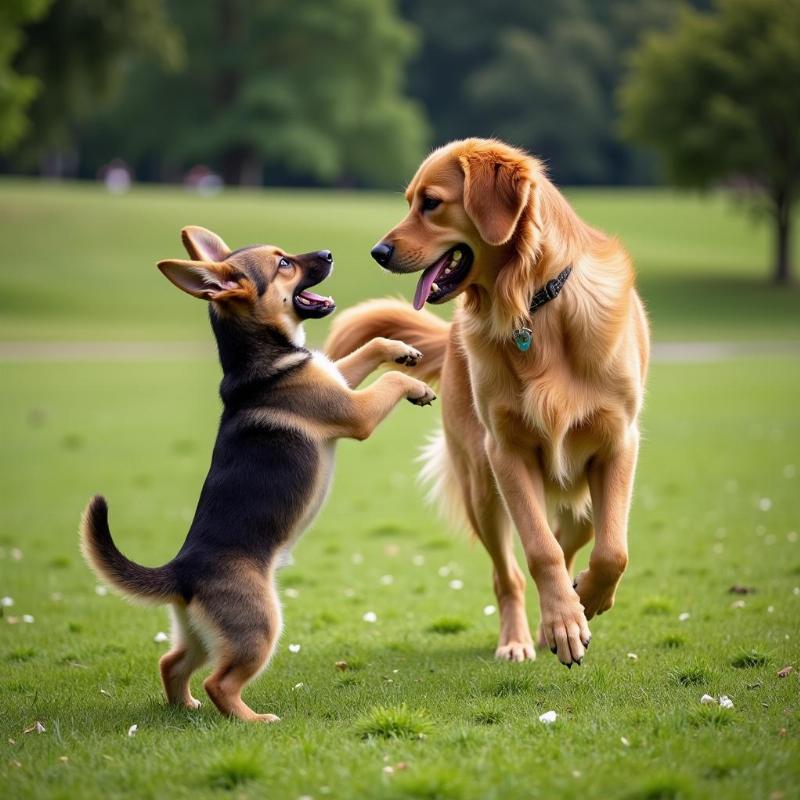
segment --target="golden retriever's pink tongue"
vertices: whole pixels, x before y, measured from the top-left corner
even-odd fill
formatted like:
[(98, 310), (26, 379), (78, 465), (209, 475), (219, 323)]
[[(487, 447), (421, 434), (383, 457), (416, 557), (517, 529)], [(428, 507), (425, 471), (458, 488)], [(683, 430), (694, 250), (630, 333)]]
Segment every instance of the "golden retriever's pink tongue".
[(446, 253), (442, 258), (424, 271), (418, 283), (413, 302), (414, 308), (419, 311), (424, 305), (432, 287), (438, 276), (448, 261), (450, 253)]

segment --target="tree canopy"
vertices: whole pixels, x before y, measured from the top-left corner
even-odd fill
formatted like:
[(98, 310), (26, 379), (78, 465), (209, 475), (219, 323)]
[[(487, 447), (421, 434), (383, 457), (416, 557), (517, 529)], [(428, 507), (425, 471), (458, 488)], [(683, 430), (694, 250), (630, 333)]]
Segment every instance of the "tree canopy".
[(169, 14), (186, 47), (183, 68), (166, 71), (158, 63), (140, 62), (131, 66), (123, 94), (81, 135), (86, 148), (100, 161), (122, 154), (130, 160), (149, 167), (152, 178), (168, 177), (199, 161), (217, 169), (229, 183), (281, 183), (290, 175), (296, 180), (324, 183), (347, 182), (398, 186), (424, 152), (426, 130), (421, 109), (402, 93), (406, 61), (416, 42), (413, 30), (396, 16), (391, 0), (306, 0), (301, 6), (287, 0), (266, 3), (253, 0), (220, 0), (199, 4), (190, 0), (169, 0)]
[(5, 0), (0, 9), (0, 152), (11, 149), (29, 129), (29, 122), (26, 111), (41, 86), (36, 77), (22, 73), (14, 67), (13, 60), (19, 49), (25, 41), (24, 26), (44, 14), (49, 4), (49, 0)]
[(776, 225), (774, 280), (785, 283), (790, 277), (791, 210), (800, 186), (800, 0), (720, 0), (711, 15), (684, 10), (674, 32), (650, 36), (634, 58), (632, 75), (622, 91), (623, 129), (631, 139), (657, 149), (672, 179), (683, 186), (708, 187), (724, 182), (745, 189), (752, 201), (766, 206)]

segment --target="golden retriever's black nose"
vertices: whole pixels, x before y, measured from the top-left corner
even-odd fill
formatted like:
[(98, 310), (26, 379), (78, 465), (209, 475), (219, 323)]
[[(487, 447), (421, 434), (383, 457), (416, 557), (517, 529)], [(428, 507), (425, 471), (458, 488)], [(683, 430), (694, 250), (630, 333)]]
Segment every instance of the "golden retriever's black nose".
[(394, 251), (394, 247), (385, 242), (380, 242), (374, 246), (371, 251), (371, 256), (382, 266), (386, 266), (390, 260)]
[(322, 250), (317, 253), (318, 257), (330, 263), (333, 261), (332, 251), (328, 250)]

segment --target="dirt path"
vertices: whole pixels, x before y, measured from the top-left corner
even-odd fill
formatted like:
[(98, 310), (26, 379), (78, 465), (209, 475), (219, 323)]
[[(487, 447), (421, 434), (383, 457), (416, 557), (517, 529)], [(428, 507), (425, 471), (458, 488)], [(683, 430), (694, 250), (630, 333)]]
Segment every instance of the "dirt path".
[[(216, 353), (213, 343), (192, 342), (0, 342), (0, 362), (78, 362), (127, 361), (132, 362), (197, 360), (216, 359)], [(765, 341), (759, 342), (661, 342), (653, 344), (652, 359), (657, 362), (688, 363), (693, 362), (708, 363), (748, 357), (779, 356), (800, 357), (800, 341)]]

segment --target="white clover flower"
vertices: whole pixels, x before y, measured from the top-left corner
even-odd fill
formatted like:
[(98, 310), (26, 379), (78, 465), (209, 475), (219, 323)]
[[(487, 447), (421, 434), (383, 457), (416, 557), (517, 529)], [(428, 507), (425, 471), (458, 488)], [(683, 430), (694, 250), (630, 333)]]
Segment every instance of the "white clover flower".
[(362, 619), (364, 622), (371, 623), (377, 623), (377, 614), (372, 611), (368, 611), (363, 614)]
[(544, 713), (539, 716), (539, 721), (545, 724), (553, 724), (556, 720), (558, 715), (553, 709)]

